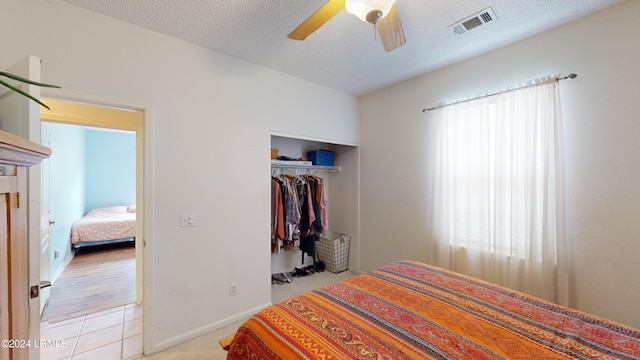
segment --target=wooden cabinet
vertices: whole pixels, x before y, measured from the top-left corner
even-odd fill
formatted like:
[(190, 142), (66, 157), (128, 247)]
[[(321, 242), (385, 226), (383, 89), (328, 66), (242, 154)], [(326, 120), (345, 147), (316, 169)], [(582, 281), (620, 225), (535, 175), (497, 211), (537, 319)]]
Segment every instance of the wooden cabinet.
[[(0, 340), (29, 340), (29, 300), (30, 296), (29, 281), (29, 257), (27, 235), (27, 219), (26, 168), (39, 163), (43, 159), (50, 155), (50, 150), (43, 146), (6, 132), (0, 131)], [(10, 359), (15, 360), (28, 358), (28, 348), (9, 348), (0, 345), (0, 359)]]

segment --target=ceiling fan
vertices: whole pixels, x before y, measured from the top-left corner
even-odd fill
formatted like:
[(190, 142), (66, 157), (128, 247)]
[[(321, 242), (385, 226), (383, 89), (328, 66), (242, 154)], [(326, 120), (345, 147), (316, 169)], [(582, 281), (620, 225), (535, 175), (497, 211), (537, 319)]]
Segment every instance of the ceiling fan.
[(356, 16), (362, 20), (374, 25), (380, 36), (383, 46), (386, 51), (391, 51), (402, 45), (406, 42), (400, 20), (395, 5), (395, 0), (328, 0), (328, 2), (321, 7), (288, 35), (289, 38), (296, 40), (303, 40), (319, 28), (344, 8), (347, 12)]

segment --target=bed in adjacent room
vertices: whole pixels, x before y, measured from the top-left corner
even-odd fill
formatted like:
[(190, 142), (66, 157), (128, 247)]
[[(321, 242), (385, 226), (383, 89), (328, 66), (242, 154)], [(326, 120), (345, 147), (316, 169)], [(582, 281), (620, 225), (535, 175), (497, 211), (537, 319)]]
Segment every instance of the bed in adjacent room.
[(536, 358), (557, 359), (640, 359), (640, 330), (547, 302), (531, 296), (439, 268), (416, 262), (404, 261), (391, 264), (369, 273), (357, 275), (267, 307), (241, 325), (228, 349), (228, 359), (505, 359), (532, 359)]
[(108, 244), (124, 242), (132, 242), (135, 240), (136, 208), (134, 204), (127, 206), (117, 206), (96, 208), (89, 211), (72, 225), (70, 238), (72, 248), (76, 250), (82, 247)]

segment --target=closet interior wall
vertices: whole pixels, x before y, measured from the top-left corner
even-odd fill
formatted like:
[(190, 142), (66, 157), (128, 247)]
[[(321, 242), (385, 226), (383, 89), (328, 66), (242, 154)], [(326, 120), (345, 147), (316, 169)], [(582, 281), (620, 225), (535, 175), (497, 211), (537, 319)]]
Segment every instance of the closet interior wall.
[[(307, 152), (322, 149), (335, 151), (335, 165), (340, 167), (341, 171), (337, 172), (312, 170), (297, 170), (272, 168), (272, 174), (277, 175), (283, 173), (293, 175), (308, 173), (323, 178), (328, 198), (327, 215), (329, 219), (329, 230), (350, 235), (351, 239), (349, 262), (349, 270), (357, 271), (358, 225), (357, 169), (358, 151), (357, 146), (329, 143), (283, 136), (271, 135), (271, 148), (278, 148), (278, 155), (290, 157), (307, 159)], [(312, 265), (312, 258), (306, 254), (302, 263), (302, 251), (297, 250), (283, 251), (277, 254), (271, 254), (271, 273), (276, 274), (289, 272), (302, 267)]]

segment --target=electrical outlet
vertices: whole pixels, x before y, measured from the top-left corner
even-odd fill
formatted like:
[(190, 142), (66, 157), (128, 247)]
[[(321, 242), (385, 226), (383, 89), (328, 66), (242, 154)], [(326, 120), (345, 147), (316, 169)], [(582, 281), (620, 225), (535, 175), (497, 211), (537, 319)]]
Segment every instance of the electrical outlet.
[(238, 284), (236, 283), (231, 283), (229, 287), (230, 289), (230, 296), (236, 296), (238, 293)]
[(194, 213), (182, 213), (181, 216), (180, 226), (183, 227), (188, 227), (195, 226), (196, 224), (196, 214)]

